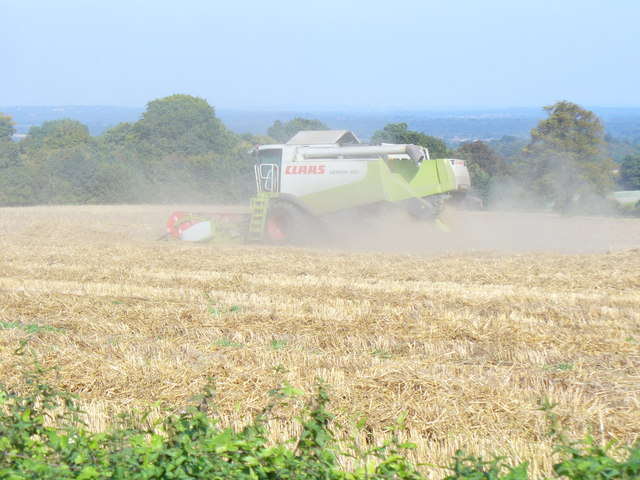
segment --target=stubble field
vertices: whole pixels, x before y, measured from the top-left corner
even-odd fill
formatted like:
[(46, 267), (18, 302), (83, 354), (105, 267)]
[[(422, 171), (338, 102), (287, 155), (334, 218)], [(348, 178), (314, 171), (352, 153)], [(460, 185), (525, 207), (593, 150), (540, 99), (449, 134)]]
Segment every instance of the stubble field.
[[(459, 447), (477, 453), (493, 452), (533, 462), (531, 474), (547, 473), (552, 461), (545, 417), (537, 408), (544, 398), (557, 403), (562, 424), (575, 438), (590, 432), (599, 443), (613, 438), (632, 443), (640, 435), (640, 220), (573, 218), (520, 214), (450, 213), (451, 234), (408, 228), (384, 229), (366, 238), (353, 231), (343, 243), (331, 247), (279, 248), (252, 245), (222, 246), (157, 241), (171, 207), (132, 206), (100, 207), (0, 208), (0, 382), (17, 383), (24, 358), (11, 354), (24, 339), (44, 366), (59, 366), (55, 381), (80, 395), (92, 429), (105, 429), (118, 412), (147, 407), (158, 400), (179, 409), (213, 377), (217, 390), (217, 413), (223, 425), (242, 426), (269, 403), (268, 391), (286, 381), (312, 395), (318, 377), (330, 384), (331, 407), (345, 433), (362, 416), (369, 420), (362, 440), (379, 439), (401, 413), (406, 412), (406, 436), (419, 446), (409, 455), (415, 460), (444, 466)], [(292, 433), (294, 409), (284, 408), (269, 425), (276, 442)]]

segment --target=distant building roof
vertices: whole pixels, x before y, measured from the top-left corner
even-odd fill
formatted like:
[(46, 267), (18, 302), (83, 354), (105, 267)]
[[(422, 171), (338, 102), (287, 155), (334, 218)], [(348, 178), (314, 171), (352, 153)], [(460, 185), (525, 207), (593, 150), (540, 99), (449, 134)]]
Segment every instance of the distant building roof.
[(352, 132), (345, 130), (326, 130), (322, 131), (300, 131), (286, 143), (289, 145), (310, 145), (333, 144), (357, 144), (361, 142), (358, 139)]

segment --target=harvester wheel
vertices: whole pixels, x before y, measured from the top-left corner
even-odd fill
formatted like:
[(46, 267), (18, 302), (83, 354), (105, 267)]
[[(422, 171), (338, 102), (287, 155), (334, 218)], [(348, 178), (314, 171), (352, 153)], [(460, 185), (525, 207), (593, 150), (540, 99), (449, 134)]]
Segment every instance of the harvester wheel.
[(308, 222), (308, 218), (303, 211), (291, 203), (279, 202), (272, 202), (269, 206), (265, 224), (265, 238), (269, 243), (279, 245), (301, 243), (304, 239)]

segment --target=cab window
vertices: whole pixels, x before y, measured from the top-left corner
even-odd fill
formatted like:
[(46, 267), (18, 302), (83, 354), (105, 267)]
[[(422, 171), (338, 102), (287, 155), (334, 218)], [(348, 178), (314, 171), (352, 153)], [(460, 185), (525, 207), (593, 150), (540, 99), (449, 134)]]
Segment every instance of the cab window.
[(260, 163), (265, 163), (281, 165), (282, 153), (282, 149), (265, 149), (259, 151)]

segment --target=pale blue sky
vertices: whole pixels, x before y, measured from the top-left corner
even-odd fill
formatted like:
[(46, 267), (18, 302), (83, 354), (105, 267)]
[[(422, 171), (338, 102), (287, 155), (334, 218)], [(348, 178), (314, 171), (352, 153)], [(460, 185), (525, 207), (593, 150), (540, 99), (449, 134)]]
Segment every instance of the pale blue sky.
[(518, 107), (537, 107), (565, 99), (587, 106), (619, 106), (640, 107), (640, 0), (485, 0), (351, 0), (270, 0), (205, 1), (201, 0), (0, 0), (0, 42), (3, 51), (0, 81), (0, 106), (35, 105), (91, 105), (142, 106), (153, 99), (181, 92), (205, 98), (218, 109), (363, 109), (396, 108), (400, 109)]

